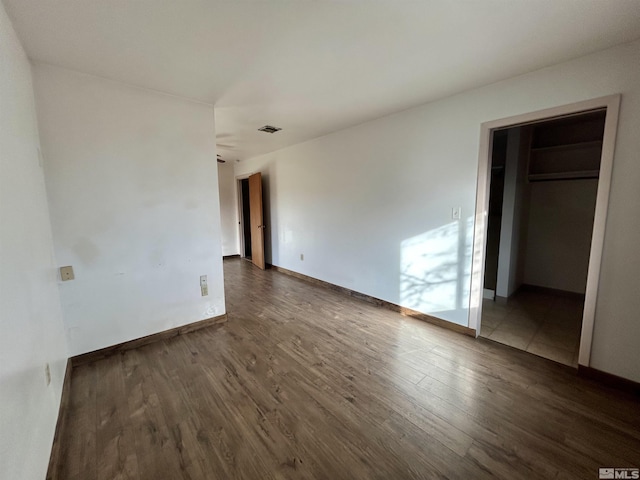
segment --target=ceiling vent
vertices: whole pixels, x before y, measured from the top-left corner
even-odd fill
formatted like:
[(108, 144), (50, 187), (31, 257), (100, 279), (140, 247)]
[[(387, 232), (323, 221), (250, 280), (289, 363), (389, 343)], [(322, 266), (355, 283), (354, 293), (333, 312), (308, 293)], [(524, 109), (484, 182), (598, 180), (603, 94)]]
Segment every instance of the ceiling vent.
[(283, 129), (269, 125), (266, 125), (262, 127), (257, 130), (268, 133), (274, 133)]

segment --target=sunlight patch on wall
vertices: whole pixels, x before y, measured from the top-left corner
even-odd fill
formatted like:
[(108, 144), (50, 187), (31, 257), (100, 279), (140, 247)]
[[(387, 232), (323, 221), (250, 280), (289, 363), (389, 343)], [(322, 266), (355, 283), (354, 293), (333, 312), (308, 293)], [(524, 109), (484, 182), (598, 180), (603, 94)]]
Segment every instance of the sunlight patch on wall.
[(467, 325), (469, 300), (472, 234), (472, 217), (465, 220), (453, 222), (431, 230), (403, 241), (401, 245), (401, 260), (400, 299), (401, 305), (412, 309), (463, 325)]

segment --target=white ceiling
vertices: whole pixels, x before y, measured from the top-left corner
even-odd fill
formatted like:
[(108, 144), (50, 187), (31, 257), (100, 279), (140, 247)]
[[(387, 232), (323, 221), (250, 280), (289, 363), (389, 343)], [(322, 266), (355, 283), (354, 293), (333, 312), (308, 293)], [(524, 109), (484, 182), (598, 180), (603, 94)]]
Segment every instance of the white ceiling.
[[(244, 159), (312, 138), (389, 113), (639, 38), (640, 34), (640, 0), (433, 0), (413, 1), (391, 0), (316, 1), (294, 0), (232, 1), (160, 0), (3, 0), (30, 58), (216, 105), (218, 151), (227, 159)], [(267, 123), (284, 129), (271, 135), (256, 130)]]

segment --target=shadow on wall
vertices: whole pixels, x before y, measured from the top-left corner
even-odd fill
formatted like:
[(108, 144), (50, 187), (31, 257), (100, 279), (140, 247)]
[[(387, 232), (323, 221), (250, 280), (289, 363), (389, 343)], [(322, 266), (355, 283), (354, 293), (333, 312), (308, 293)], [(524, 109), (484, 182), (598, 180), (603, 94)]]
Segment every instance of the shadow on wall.
[(453, 222), (405, 240), (401, 243), (400, 268), (400, 304), (405, 307), (462, 325), (468, 325), (468, 318), (473, 230), (473, 216), (467, 219)]

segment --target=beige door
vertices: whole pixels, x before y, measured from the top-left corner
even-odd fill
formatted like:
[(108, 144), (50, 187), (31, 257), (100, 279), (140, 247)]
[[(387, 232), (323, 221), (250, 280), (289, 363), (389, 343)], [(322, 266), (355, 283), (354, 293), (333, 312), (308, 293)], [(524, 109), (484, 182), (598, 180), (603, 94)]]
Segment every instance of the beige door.
[(249, 177), (250, 218), (251, 238), (251, 247), (252, 263), (261, 269), (265, 270), (264, 241), (263, 206), (262, 203), (262, 186), (261, 173), (256, 173)]

